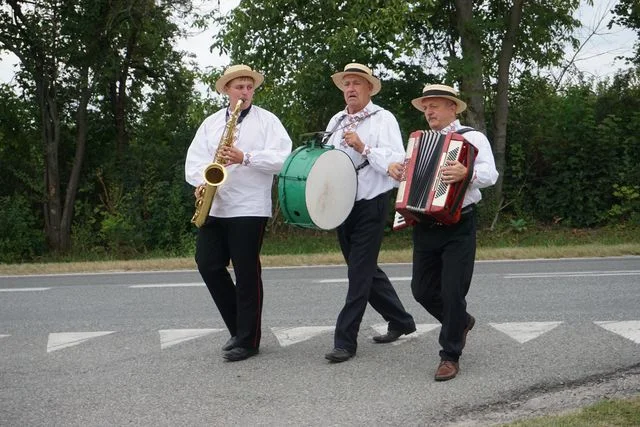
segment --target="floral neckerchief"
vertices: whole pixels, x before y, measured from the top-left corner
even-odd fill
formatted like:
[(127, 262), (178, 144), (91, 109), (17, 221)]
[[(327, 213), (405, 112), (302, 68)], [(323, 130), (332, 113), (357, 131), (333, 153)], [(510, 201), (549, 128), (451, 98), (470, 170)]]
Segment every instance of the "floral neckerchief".
[(455, 120), (455, 121), (451, 123), (447, 126), (440, 130), (439, 133), (443, 134), (447, 134), (450, 132), (455, 132), (458, 126), (458, 120)]
[[(350, 114), (346, 113), (345, 121), (345, 125), (343, 128), (343, 135), (347, 132), (354, 132), (360, 122), (364, 121), (368, 117), (372, 114), (370, 113), (366, 108), (354, 114)], [(348, 146), (344, 140), (344, 136), (340, 143), (342, 147), (346, 149)]]

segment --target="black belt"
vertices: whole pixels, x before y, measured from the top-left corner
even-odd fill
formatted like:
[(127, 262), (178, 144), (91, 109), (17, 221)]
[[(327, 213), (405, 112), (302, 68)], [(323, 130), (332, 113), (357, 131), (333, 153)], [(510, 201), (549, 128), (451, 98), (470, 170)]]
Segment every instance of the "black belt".
[(473, 212), (475, 208), (475, 202), (464, 207), (461, 211), (461, 215), (464, 215)]
[[(417, 214), (421, 218), (420, 222), (425, 226), (429, 228), (441, 227), (443, 226), (445, 227), (455, 225), (458, 223), (448, 225), (435, 221), (434, 219), (425, 215)], [(475, 202), (466, 206), (461, 210), (460, 215), (465, 216), (468, 214), (473, 213), (475, 209)]]

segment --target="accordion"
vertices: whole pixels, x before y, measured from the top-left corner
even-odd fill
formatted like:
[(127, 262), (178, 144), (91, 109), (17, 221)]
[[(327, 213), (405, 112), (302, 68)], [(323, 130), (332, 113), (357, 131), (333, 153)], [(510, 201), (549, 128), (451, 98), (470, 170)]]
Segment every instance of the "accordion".
[[(466, 190), (473, 175), (473, 170), (477, 149), (460, 135), (468, 129), (464, 129), (461, 133), (453, 132), (446, 134), (430, 131), (416, 131), (411, 134), (408, 141), (405, 162), (405, 176), (398, 189), (396, 201), (396, 215), (393, 226), (393, 230), (398, 230), (422, 221), (445, 224), (453, 224), (459, 221), (463, 202)], [(467, 168), (468, 172), (464, 180), (450, 185), (443, 182), (441, 169), (447, 162), (457, 160)]]

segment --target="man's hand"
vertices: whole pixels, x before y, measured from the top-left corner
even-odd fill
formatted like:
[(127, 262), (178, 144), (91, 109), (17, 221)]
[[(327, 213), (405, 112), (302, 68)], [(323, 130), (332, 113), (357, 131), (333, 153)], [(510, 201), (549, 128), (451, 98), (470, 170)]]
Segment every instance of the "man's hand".
[(392, 178), (398, 181), (402, 181), (405, 170), (405, 167), (403, 163), (392, 162), (389, 166), (387, 170), (387, 174)]
[(443, 168), (442, 166), (441, 173), (442, 179), (445, 184), (453, 184), (457, 182), (463, 181), (467, 174), (467, 168), (458, 161), (448, 160)]
[(228, 147), (230, 146), (226, 146), (221, 149), (221, 154), (223, 161), (223, 163), (227, 165), (232, 164), (238, 164), (243, 162), (244, 158), (244, 153), (240, 150), (234, 146)]
[(365, 147), (365, 145), (361, 140), (356, 132), (346, 132), (343, 134), (343, 138), (346, 144), (351, 147), (355, 149), (357, 152), (362, 153)]
[(200, 185), (195, 188), (194, 195), (196, 199), (201, 198), (204, 193), (206, 186), (206, 184), (201, 184), (203, 185)]

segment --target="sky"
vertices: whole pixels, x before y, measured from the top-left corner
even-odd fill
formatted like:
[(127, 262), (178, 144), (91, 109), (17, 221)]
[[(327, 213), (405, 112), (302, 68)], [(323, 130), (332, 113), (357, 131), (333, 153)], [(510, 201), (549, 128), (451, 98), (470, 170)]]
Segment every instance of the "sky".
[[(611, 16), (608, 12), (617, 2), (617, 0), (594, 0), (595, 6), (584, 5), (579, 8), (575, 17), (582, 21), (583, 26), (576, 34), (577, 39), (587, 42), (577, 55), (575, 63), (579, 70), (598, 79), (603, 79), (613, 75), (619, 69), (627, 68), (622, 60), (616, 59), (617, 56), (629, 56), (633, 53), (634, 43), (637, 38), (633, 31), (619, 27), (608, 30), (606, 26)], [(192, 34), (187, 38), (181, 40), (175, 45), (178, 49), (187, 51), (196, 55), (196, 59), (201, 68), (225, 66), (229, 64), (229, 58), (221, 55), (216, 51), (210, 53), (209, 48), (215, 27), (208, 30)], [(11, 54), (0, 55), (0, 82), (8, 83), (12, 79), (17, 58)], [(229, 11), (238, 5), (240, 0), (198, 0), (199, 7), (205, 10), (220, 7), (223, 12)], [(574, 55), (574, 51), (567, 51), (568, 59)]]

